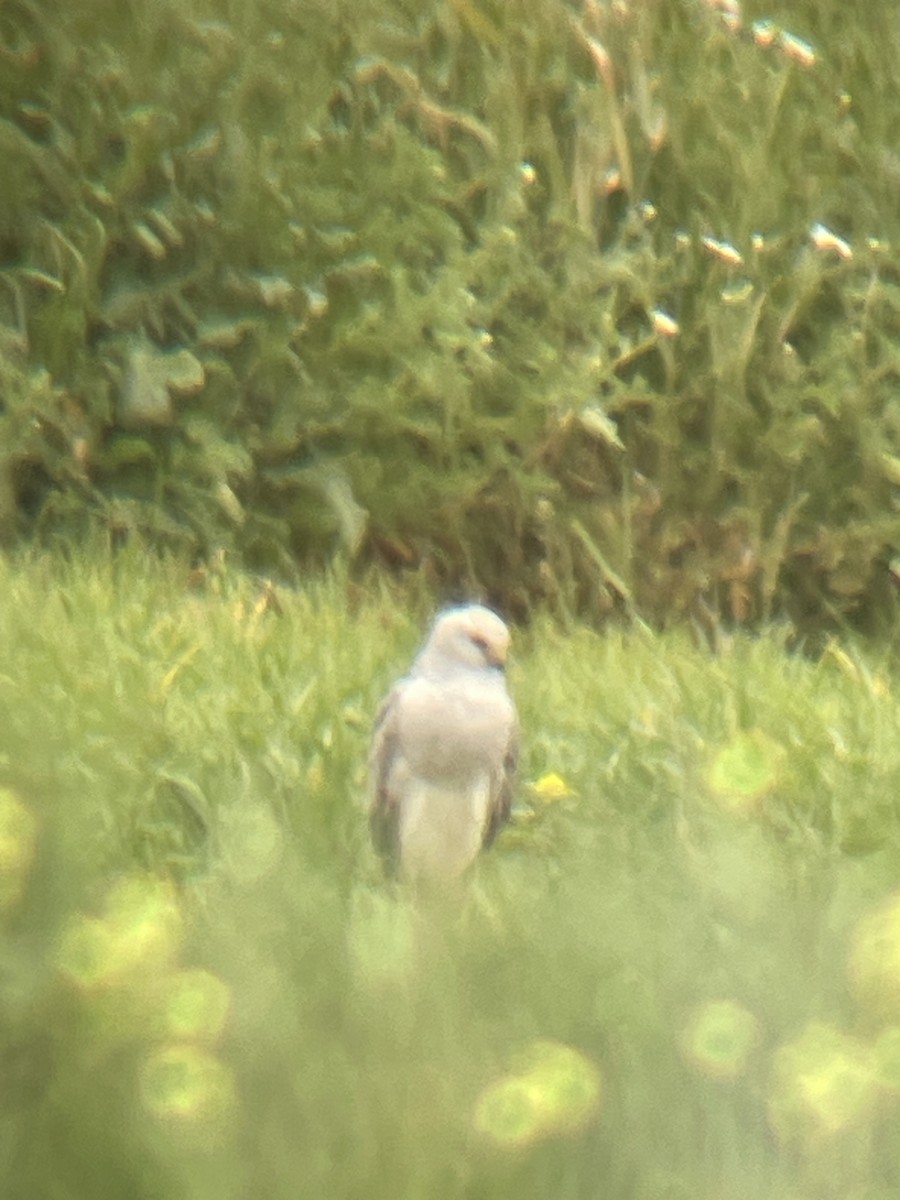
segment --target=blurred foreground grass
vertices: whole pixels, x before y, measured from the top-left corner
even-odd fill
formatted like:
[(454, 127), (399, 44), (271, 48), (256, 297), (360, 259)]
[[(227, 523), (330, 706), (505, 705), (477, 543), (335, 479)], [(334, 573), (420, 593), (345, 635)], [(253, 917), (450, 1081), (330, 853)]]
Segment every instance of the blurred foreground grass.
[(896, 1195), (900, 1180), (900, 741), (890, 647), (877, 660), (835, 645), (816, 663), (788, 653), (779, 630), (710, 658), (685, 637), (594, 633), (540, 623), (518, 633), (511, 682), (520, 706), (526, 749), (518, 816), (462, 894), (417, 904), (381, 884), (360, 811), (370, 716), (388, 683), (405, 666), (430, 614), (376, 584), (361, 590), (336, 580), (278, 594), (225, 569), (194, 582), (185, 568), (128, 551), (111, 562), (0, 561), (0, 1080), (0, 1188), (10, 1200), (39, 1198), (460, 1197), (797, 1198), (859, 1200)]

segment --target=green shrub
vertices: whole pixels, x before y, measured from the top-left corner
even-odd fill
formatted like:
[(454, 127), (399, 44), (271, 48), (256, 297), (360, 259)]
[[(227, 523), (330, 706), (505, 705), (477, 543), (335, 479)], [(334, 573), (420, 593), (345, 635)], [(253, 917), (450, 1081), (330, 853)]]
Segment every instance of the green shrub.
[(520, 613), (541, 602), (599, 619), (614, 611), (745, 622), (785, 611), (798, 622), (875, 621), (889, 601), (888, 565), (896, 550), (900, 423), (895, 408), (900, 291), (892, 253), (898, 242), (898, 27), (887, 7), (873, 4), (850, 16), (840, 0), (752, 10), (736, 25), (729, 6), (690, 0), (633, 4), (381, 2), (115, 5), (14, 2), (2, 12), (0, 83), (6, 202), (0, 222), (0, 520), (6, 535), (68, 536), (99, 521), (117, 539), (135, 530), (204, 555), (222, 544), (285, 576), (338, 554), (427, 569), (445, 590), (477, 591)]

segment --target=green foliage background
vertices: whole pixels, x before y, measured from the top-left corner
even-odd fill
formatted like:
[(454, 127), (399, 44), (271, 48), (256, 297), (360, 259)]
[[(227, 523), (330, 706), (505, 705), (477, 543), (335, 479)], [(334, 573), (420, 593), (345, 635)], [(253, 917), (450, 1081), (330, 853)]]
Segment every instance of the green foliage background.
[[(742, 623), (786, 611), (798, 622), (876, 621), (889, 601), (888, 566), (897, 548), (900, 184), (895, 131), (900, 125), (900, 34), (893, 5), (807, 0), (768, 7), (750, 2), (738, 27), (727, 19), (735, 7), (690, 0), (605, 3), (365, 0), (137, 3), (8, 0), (0, 14), (0, 123), (5, 182), (0, 227), (0, 525), (7, 538), (65, 536), (99, 522), (116, 540), (134, 530), (200, 554), (228, 544), (249, 563), (287, 576), (340, 554), (426, 570), (445, 590), (476, 591), (520, 615), (540, 602), (597, 619), (623, 608), (657, 620), (708, 609)], [(817, 222), (845, 239), (853, 257), (810, 241)], [(783, 36), (807, 39), (816, 61)]]

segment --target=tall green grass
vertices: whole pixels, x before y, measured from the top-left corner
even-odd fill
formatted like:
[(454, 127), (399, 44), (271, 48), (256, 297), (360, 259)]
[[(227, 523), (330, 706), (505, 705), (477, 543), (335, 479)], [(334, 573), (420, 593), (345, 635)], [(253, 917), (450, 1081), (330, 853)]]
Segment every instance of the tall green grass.
[(900, 1019), (900, 850), (897, 676), (889, 649), (876, 658), (834, 644), (818, 662), (788, 651), (779, 632), (732, 642), (715, 658), (684, 636), (592, 632), (540, 622), (516, 632), (511, 684), (521, 711), (525, 751), (517, 817), (460, 891), (419, 899), (382, 882), (364, 830), (364, 767), (371, 717), (387, 685), (405, 668), (430, 615), (424, 599), (334, 578), (278, 593), (222, 564), (204, 576), (130, 548), (116, 558), (0, 562), (0, 1073), (0, 1187), (9, 1198), (273, 1198), (710, 1197), (868, 1200), (896, 1194)]

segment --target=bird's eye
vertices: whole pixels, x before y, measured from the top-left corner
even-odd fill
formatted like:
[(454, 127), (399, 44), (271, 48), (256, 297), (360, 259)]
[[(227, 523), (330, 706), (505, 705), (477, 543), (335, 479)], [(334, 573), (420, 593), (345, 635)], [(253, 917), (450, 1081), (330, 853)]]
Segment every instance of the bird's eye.
[(498, 654), (497, 649), (488, 639), (478, 635), (473, 634), (469, 636), (471, 641), (482, 657), (486, 665), (495, 670), (503, 672), (505, 668), (505, 664), (502, 655)]

